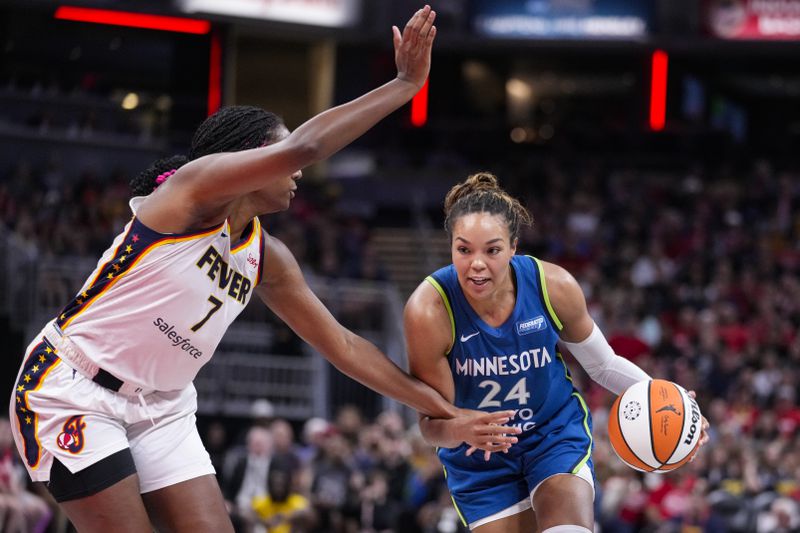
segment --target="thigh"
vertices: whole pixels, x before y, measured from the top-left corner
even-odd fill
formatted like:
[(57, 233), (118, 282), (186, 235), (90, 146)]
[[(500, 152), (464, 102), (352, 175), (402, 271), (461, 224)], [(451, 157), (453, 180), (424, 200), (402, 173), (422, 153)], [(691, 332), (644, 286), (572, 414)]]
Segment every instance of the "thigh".
[(519, 513), (486, 523), (471, 530), (476, 533), (532, 533), (537, 531), (537, 523), (536, 516), (532, 510), (529, 508)]
[(143, 531), (151, 531), (152, 527), (140, 495), (138, 476), (134, 474), (95, 494), (82, 498), (63, 502), (59, 504), (77, 530), (83, 533), (106, 533), (110, 531), (117, 533), (139, 533)]
[(539, 526), (542, 530), (559, 525), (579, 525), (593, 531), (594, 518), (593, 509), (593, 498), (594, 494), (592, 486), (585, 480), (576, 475), (568, 474), (559, 474), (544, 480), (535, 491), (533, 495), (533, 506)]
[(233, 532), (233, 527), (227, 512), (218, 483), (213, 475), (207, 475), (181, 482), (167, 487), (142, 494), (142, 498), (157, 530), (161, 533), (183, 532), (200, 533)]

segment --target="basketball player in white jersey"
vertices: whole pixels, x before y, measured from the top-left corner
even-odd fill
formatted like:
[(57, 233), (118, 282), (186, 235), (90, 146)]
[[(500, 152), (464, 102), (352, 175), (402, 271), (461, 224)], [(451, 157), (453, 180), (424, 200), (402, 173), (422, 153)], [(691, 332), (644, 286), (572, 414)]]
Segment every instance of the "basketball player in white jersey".
[(300, 169), (335, 153), (414, 96), (428, 76), (435, 14), (428, 6), (414, 14), (402, 32), (393, 27), (397, 78), (359, 98), (314, 117), (290, 134), (275, 115), (250, 107), (227, 107), (205, 121), (196, 132), (189, 157), (175, 157), (159, 161), (131, 183), (137, 196), (130, 201), (134, 217), (114, 241), (77, 295), (28, 347), (10, 404), (16, 444), (33, 481), (43, 481), (80, 532), (117, 532), (166, 531), (217, 532), (233, 530), (208, 456), (195, 426), (196, 393), (191, 380), (210, 358), (223, 334), (254, 293), (303, 338), (345, 373), (378, 391), (432, 416), (463, 419), (470, 431), (470, 443), (494, 452), (508, 447), (513, 437), (489, 435), (508, 419), (507, 412), (491, 415), (458, 411), (431, 388), (405, 374), (371, 344), (341, 326), (310, 291), (288, 247), (262, 230), (257, 215), (288, 209), (302, 174)]

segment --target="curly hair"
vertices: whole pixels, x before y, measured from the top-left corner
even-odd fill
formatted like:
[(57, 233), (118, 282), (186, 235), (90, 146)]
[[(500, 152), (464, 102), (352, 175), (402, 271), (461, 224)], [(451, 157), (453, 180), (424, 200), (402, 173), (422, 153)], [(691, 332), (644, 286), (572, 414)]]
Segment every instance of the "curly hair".
[(500, 187), (496, 176), (487, 172), (480, 172), (470, 176), (463, 182), (452, 187), (445, 197), (444, 206), (445, 219), (444, 226), (451, 240), (454, 223), (462, 216), (473, 213), (486, 213), (503, 216), (507, 224), (512, 244), (518, 239), (520, 228), (524, 225), (531, 225), (533, 221), (532, 217), (524, 206)]
[(156, 179), (162, 174), (179, 168), (190, 161), (213, 153), (234, 152), (261, 147), (275, 142), (279, 128), (284, 125), (282, 119), (275, 114), (253, 106), (229, 106), (221, 109), (204, 120), (194, 134), (188, 156), (176, 155), (157, 160), (149, 167), (131, 180), (130, 185), (134, 196), (149, 195), (158, 185)]

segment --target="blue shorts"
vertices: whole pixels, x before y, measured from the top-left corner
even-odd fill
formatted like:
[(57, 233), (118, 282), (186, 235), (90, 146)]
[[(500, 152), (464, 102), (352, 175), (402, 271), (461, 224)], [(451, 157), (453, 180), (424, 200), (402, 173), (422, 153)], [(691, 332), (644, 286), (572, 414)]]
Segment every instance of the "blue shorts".
[(528, 499), (534, 488), (547, 478), (557, 474), (576, 473), (585, 465), (594, 473), (591, 459), (592, 441), (591, 431), (592, 425), (591, 416), (583, 400), (576, 392), (572, 394), (569, 401), (548, 421), (520, 435), (518, 443), (512, 446), (508, 453), (497, 453), (492, 455), (489, 461), (485, 461), (483, 453), (478, 451), (468, 457), (464, 454), (468, 448), (466, 444), (450, 449), (439, 449), (438, 454), (445, 468), (447, 483), (457, 509), (464, 522), (469, 525)]

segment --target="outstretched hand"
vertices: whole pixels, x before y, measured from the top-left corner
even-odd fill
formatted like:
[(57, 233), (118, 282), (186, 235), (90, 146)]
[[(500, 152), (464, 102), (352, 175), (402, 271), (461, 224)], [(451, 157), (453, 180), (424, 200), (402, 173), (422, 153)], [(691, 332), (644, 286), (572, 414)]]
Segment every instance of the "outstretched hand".
[(502, 425), (514, 417), (515, 410), (486, 413), (488, 412), (461, 409), (459, 415), (449, 421), (453, 426), (453, 435), (459, 440), (466, 443), (471, 447), (465, 452), (468, 456), (479, 449), (484, 451), (484, 458), (488, 461), (492, 452), (507, 452), (510, 447), (518, 441), (516, 435), (522, 432), (519, 427)]
[(420, 88), (424, 85), (430, 70), (432, 45), (436, 34), (436, 27), (432, 25), (437, 14), (426, 4), (425, 7), (417, 11), (408, 22), (401, 33), (397, 26), (392, 27), (396, 63), (399, 79), (409, 82)]
[[(705, 417), (706, 416), (702, 416), (701, 429), (701, 436), (698, 445), (698, 450), (708, 442), (710, 438), (707, 431), (710, 428), (709, 423)], [(696, 395), (695, 391), (688, 391), (688, 394), (691, 398), (696, 399)], [(696, 452), (689, 461), (693, 462), (697, 456)]]

